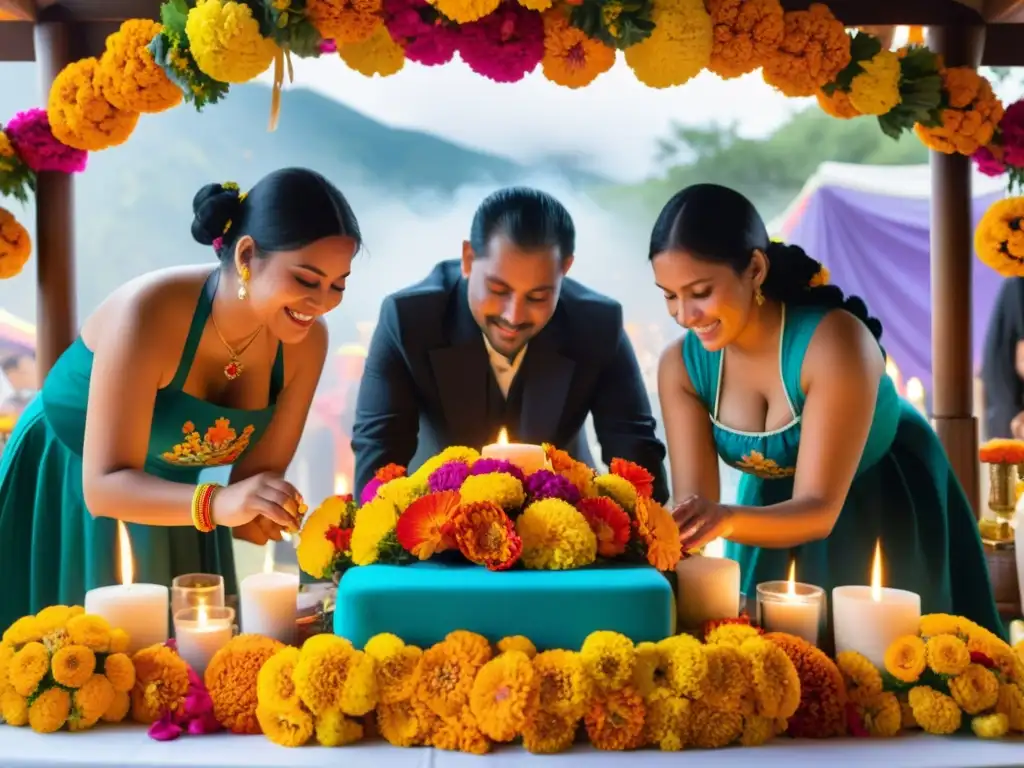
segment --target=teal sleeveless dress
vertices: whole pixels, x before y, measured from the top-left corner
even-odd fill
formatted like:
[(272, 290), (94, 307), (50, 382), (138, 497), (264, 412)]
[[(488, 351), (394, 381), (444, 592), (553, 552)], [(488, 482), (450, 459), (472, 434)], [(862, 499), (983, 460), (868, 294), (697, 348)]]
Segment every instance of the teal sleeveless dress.
[[(900, 398), (889, 376), (882, 376), (867, 444), (848, 496), (830, 537), (789, 549), (770, 549), (727, 543), (725, 555), (740, 562), (743, 593), (753, 600), (758, 582), (786, 579), (790, 561), (795, 559), (798, 581), (823, 586), (830, 601), (834, 586), (869, 584), (876, 539), (883, 549), (885, 586), (909, 590), (921, 595), (922, 611), (960, 614), (1005, 637), (1005, 628), (997, 612), (986, 563), (972, 508), (950, 465), (940, 441), (925, 418)], [(791, 499), (801, 432), (801, 414), (805, 400), (801, 385), (801, 368), (809, 343), (827, 309), (811, 307), (783, 307), (780, 347), (780, 373), (793, 418), (785, 427), (768, 432), (750, 433), (732, 429), (718, 421), (718, 403), (722, 379), (722, 352), (707, 352), (693, 333), (683, 337), (683, 357), (691, 382), (711, 417), (716, 448), (724, 461), (742, 472), (736, 504), (747, 506), (766, 506)]]
[[(87, 590), (120, 582), (117, 560), (117, 520), (91, 517), (84, 500), (82, 454), (93, 354), (79, 338), (64, 352), (46, 378), (41, 391), (22, 414), (0, 459), (0, 558), (6, 577), (0, 593), (0, 630), (18, 618), (54, 604), (81, 604)], [(238, 410), (203, 401), (182, 391), (210, 313), (217, 284), (216, 271), (206, 282), (195, 310), (179, 364), (172, 382), (156, 394), (145, 472), (158, 478), (186, 484), (196, 484), (203, 469), (232, 465), (256, 443), (271, 421), (284, 378), (283, 350), (279, 347), (274, 364), (267, 407), (261, 410)], [(223, 527), (204, 535), (193, 528), (133, 525), (127, 525), (134, 557), (134, 582), (168, 585), (178, 575), (198, 572), (223, 574), (226, 594), (237, 594), (231, 530)]]

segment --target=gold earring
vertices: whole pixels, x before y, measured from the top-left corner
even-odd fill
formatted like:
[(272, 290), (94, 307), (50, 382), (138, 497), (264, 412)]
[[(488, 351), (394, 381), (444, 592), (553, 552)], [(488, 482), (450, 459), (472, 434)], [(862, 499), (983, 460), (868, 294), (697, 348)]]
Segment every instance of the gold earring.
[(765, 297), (759, 285), (755, 290), (754, 298), (757, 305), (762, 306), (765, 301)]
[(240, 285), (238, 291), (238, 298), (243, 301), (248, 298), (247, 284), (251, 276), (249, 268), (243, 265), (239, 271), (239, 277)]

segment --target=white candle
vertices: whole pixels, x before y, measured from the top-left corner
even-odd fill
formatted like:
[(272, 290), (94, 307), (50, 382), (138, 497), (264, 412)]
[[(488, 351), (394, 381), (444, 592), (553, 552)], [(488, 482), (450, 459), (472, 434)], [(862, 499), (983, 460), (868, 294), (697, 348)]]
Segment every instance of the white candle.
[(117, 522), (121, 584), (97, 588), (86, 592), (84, 607), (86, 613), (102, 617), (114, 628), (120, 628), (129, 635), (129, 654), (142, 648), (166, 642), (169, 636), (169, 616), (170, 598), (169, 589), (165, 586), (153, 584), (133, 584), (133, 560), (127, 529), (122, 521)]
[(764, 582), (757, 586), (757, 595), (758, 623), (768, 632), (780, 632), (797, 636), (816, 646), (818, 645), (820, 627), (823, 614), (824, 590), (817, 586), (799, 583), (795, 579), (795, 562), (791, 562), (787, 581)]
[(734, 618), (739, 615), (740, 588), (740, 570), (738, 562), (727, 558), (696, 555), (681, 559), (676, 566), (677, 584), (677, 622), (680, 630), (697, 630), (707, 621)]
[(242, 581), (240, 589), (240, 603), (242, 631), (247, 634), (257, 634), (276, 639), (289, 645), (295, 640), (299, 579), (298, 575), (275, 572), (252, 574)]
[(836, 652), (856, 651), (867, 657), (878, 669), (884, 669), (884, 655), (890, 644), (901, 636), (918, 634), (921, 611), (920, 596), (908, 591), (882, 587), (880, 543), (877, 543), (872, 571), (871, 586), (840, 586), (833, 590), (833, 618)]
[(548, 467), (547, 458), (542, 446), (527, 444), (509, 443), (506, 429), (502, 428), (496, 443), (482, 447), (481, 454), (483, 458), (506, 460), (520, 468), (526, 475)]
[(205, 606), (184, 609), (175, 614), (174, 621), (176, 642), (179, 655), (188, 663), (201, 678), (214, 654), (233, 637), (235, 612), (231, 607), (209, 607)]

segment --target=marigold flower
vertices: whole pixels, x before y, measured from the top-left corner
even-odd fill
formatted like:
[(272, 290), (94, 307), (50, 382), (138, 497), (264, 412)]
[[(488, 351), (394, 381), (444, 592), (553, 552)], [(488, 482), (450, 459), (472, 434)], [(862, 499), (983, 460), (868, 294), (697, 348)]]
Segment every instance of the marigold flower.
[(279, 650), (262, 665), (257, 676), (257, 695), (258, 705), (274, 710), (298, 709), (301, 703), (292, 678), (294, 669), (300, 658), (300, 649), (293, 647), (286, 647)]
[(914, 719), (922, 729), (929, 733), (940, 735), (955, 733), (961, 726), (962, 714), (960, 709), (952, 698), (927, 686), (916, 686), (908, 693), (908, 700), (913, 712)]
[[(975, 230), (974, 241), (975, 251), (982, 262), (1006, 277), (1024, 276), (1024, 197), (1011, 197), (996, 201), (988, 207)], [(999, 446), (999, 454), (993, 455), (996, 447), (986, 444), (981, 454), (987, 463), (1001, 463), (992, 460), (998, 456), (1002, 459), (1007, 453), (1004, 446)]]
[(446, 18), (458, 23), (463, 24), (478, 20), (495, 11), (500, 4), (500, 0), (428, 0), (432, 6)]
[(689, 733), (691, 702), (687, 699), (676, 695), (664, 687), (657, 687), (650, 696), (643, 696), (646, 712), (644, 735), (644, 743), (658, 747), (661, 751), (677, 751), (684, 748)]
[(204, 681), (213, 703), (215, 717), (220, 724), (234, 733), (245, 734), (260, 734), (260, 727), (256, 717), (256, 709), (258, 701), (257, 686), (258, 674), (264, 663), (285, 646), (279, 641), (258, 635), (244, 634), (233, 638), (214, 654), (204, 674)]
[[(403, 48), (392, 39), (386, 27), (382, 24), (376, 28), (367, 39), (359, 42), (347, 43), (338, 46), (338, 55), (349, 68), (367, 77), (379, 76), (387, 77), (397, 73), (404, 67), (405, 55)], [(421, 478), (418, 471), (413, 477), (419, 482), (426, 483), (428, 475)]]
[(131, 708), (131, 698), (129, 693), (115, 690), (114, 695), (109, 706), (102, 716), (102, 721), (110, 723), (120, 723), (126, 718)]
[(701, 648), (706, 667), (706, 682), (698, 688), (702, 700), (712, 709), (722, 711), (733, 711), (743, 714), (752, 714), (753, 706), (753, 697), (750, 688), (750, 674), (747, 661), (737, 648), (725, 645), (712, 645)]
[(712, 20), (714, 41), (708, 69), (724, 79), (735, 78), (753, 71), (777, 51), (783, 39), (784, 27), (784, 12), (779, 0), (708, 0), (707, 7)]
[(431, 474), (447, 462), (459, 461), (471, 466), (480, 458), (479, 451), (465, 446), (450, 446), (426, 461), (410, 476), (419, 483), (427, 484)]
[(65, 605), (55, 605), (46, 607), (37, 613), (35, 618), (38, 625), (40, 634), (45, 635), (53, 631), (66, 629), (67, 621), (75, 615), (79, 615), (82, 611), (75, 613), (73, 608)]
[(362, 723), (337, 710), (333, 710), (322, 713), (315, 718), (315, 731), (317, 740), (322, 746), (331, 747), (341, 747), (363, 739), (364, 729)]
[[(25, 616), (17, 620), (3, 632), (2, 641), (6, 644), (16, 647), (31, 642), (37, 642), (42, 639), (44, 627), (35, 616)], [(2, 226), (2, 215), (0, 215), (0, 226)], [(8, 213), (9, 216), (14, 217)]]
[(777, 724), (774, 719), (756, 715), (748, 715), (743, 717), (743, 730), (739, 740), (740, 745), (746, 747), (760, 746), (768, 742), (777, 734)]
[(901, 682), (912, 683), (917, 681), (926, 668), (927, 658), (925, 642), (917, 635), (908, 635), (894, 640), (887, 649), (884, 656), (884, 663), (887, 672)]
[(1010, 683), (1000, 683), (998, 699), (994, 710), (1007, 716), (1010, 729), (1017, 732), (1024, 732), (1024, 690), (1018, 684)]
[(575, 739), (578, 726), (578, 718), (564, 718), (553, 713), (542, 710), (534, 715), (526, 724), (523, 731), (523, 745), (526, 750), (535, 754), (553, 754), (565, 751), (571, 747)]
[(746, 639), (760, 637), (764, 633), (761, 628), (750, 625), (748, 618), (747, 623), (731, 623), (725, 622), (717, 624), (705, 632), (705, 642), (710, 645), (728, 645), (736, 647), (740, 647)]
[(0, 642), (0, 691), (3, 691), (7, 686), (9, 682), (9, 664), (15, 653), (15, 648), (11, 645), (6, 643)]
[(522, 542), (511, 520), (499, 505), (489, 501), (481, 501), (474, 503), (462, 503), (452, 515), (449, 533), (463, 555), (472, 562), (492, 570), (504, 570), (510, 568), (519, 558), (522, 552)]
[(710, 65), (713, 42), (712, 21), (702, 0), (654, 0), (652, 4), (651, 19), (655, 26), (651, 34), (644, 40), (625, 49), (625, 59), (639, 81), (652, 88), (665, 88), (684, 84)]
[[(549, 713), (560, 720), (574, 723), (582, 717), (587, 708), (591, 692), (591, 682), (586, 672), (581, 654), (572, 651), (557, 649), (539, 653), (533, 660), (535, 676), (534, 680), (538, 690), (537, 711), (534, 718), (541, 713)], [(558, 723), (548, 723), (554, 727)], [(535, 731), (535, 736), (540, 734)]]
[(961, 674), (970, 663), (971, 659), (967, 646), (960, 638), (950, 635), (938, 635), (928, 639), (925, 646), (927, 663), (928, 667), (937, 674), (955, 676)]
[(516, 521), (516, 529), (522, 541), (523, 563), (529, 569), (565, 570), (582, 567), (593, 563), (597, 554), (597, 540), (586, 519), (575, 507), (559, 499), (544, 499), (528, 506)]
[(1009, 729), (1009, 721), (1005, 714), (998, 713), (991, 713), (991, 714), (976, 716), (971, 719), (971, 728), (975, 735), (980, 738), (991, 739), (1001, 738), (1006, 735)]
[(948, 680), (949, 692), (953, 699), (965, 714), (975, 715), (995, 706), (999, 695), (999, 680), (993, 672), (978, 664), (973, 663), (968, 665), (962, 673)]
[(361, 42), (371, 36), (383, 22), (383, 3), (379, 0), (306, 0), (306, 11), (311, 22), (323, 39), (333, 40), (338, 44)]
[(421, 560), (426, 560), (439, 552), (454, 548), (455, 543), (447, 533), (453, 516), (460, 503), (460, 493), (453, 491), (442, 491), (435, 493), (431, 493), (413, 502), (398, 519), (395, 530), (398, 543), (407, 551)]
[[(558, 449), (548, 443), (543, 443), (542, 447), (553, 470), (572, 482), (577, 488), (583, 498), (589, 498), (596, 495), (596, 489), (594, 485), (596, 474), (594, 470), (586, 464), (575, 460), (566, 452)], [(562, 40), (568, 51), (567, 56), (572, 53), (569, 39)], [(614, 50), (609, 48), (613, 55), (609, 68), (614, 64)], [(564, 84), (571, 88), (577, 86), (552, 80), (558, 84)], [(585, 55), (588, 48), (585, 44), (583, 51)], [(587, 38), (587, 40), (603, 45), (597, 41)], [(546, 71), (545, 76), (551, 79)], [(588, 84), (580, 81), (580, 85)], [(580, 74), (580, 80), (584, 75)], [(547, 13), (545, 19), (547, 24)]]
[(794, 663), (780, 646), (762, 637), (755, 636), (747, 639), (740, 645), (740, 651), (748, 661), (751, 677), (755, 714), (774, 719), (788, 720), (797, 710), (801, 701), (801, 681)]
[(635, 487), (625, 479), (613, 474), (606, 474), (595, 477), (593, 483), (597, 495), (609, 497), (628, 512), (632, 513), (635, 507), (638, 496)]
[(470, 709), (482, 733), (494, 741), (508, 742), (520, 734), (531, 713), (536, 710), (540, 692), (534, 683), (535, 673), (530, 659), (524, 652), (512, 650), (504, 652), (487, 662), (476, 675), (470, 695)]
[(941, 70), (944, 88), (949, 106), (941, 112), (941, 125), (932, 127), (916, 124), (914, 130), (921, 141), (932, 150), (948, 154), (958, 153), (969, 156), (982, 147), (991, 143), (1004, 112), (1003, 104), (994, 93), (988, 80), (969, 67), (952, 67)]
[(721, 711), (714, 709), (705, 702), (701, 700), (692, 702), (690, 709), (688, 735), (687, 742), (699, 748), (708, 749), (722, 748), (731, 744), (741, 737), (744, 727), (744, 716), (738, 711)]
[(375, 497), (382, 501), (391, 503), (396, 509), (399, 514), (403, 514), (414, 501), (426, 494), (427, 486), (418, 479), (411, 477), (398, 477), (380, 486)]
[(882, 692), (883, 684), (881, 675), (877, 668), (863, 655), (855, 651), (845, 651), (838, 654), (835, 661), (843, 677), (849, 699), (854, 703), (859, 705), (876, 696)]
[[(591, 37), (570, 23), (569, 16), (562, 7), (556, 7), (544, 13), (544, 56), (541, 62), (541, 67), (544, 77), (555, 84), (574, 89), (588, 85), (614, 65), (616, 58), (615, 49)], [(567, 479), (585, 496), (584, 490), (592, 485), (594, 471), (581, 462), (576, 462), (564, 452), (545, 445), (553, 470)], [(560, 462), (551, 461), (552, 452), (557, 452)]]
[(411, 747), (422, 743), (427, 739), (429, 722), (427, 718), (420, 717), (418, 709), (408, 700), (386, 703), (382, 701), (376, 710), (377, 723), (380, 735), (393, 746), (404, 747)]
[(112, 654), (127, 654), (130, 644), (130, 637), (126, 631), (120, 628), (114, 628), (110, 629), (109, 652)]
[(629, 684), (615, 690), (605, 690), (594, 699), (584, 718), (584, 724), (589, 738), (593, 746), (600, 750), (617, 751), (637, 748), (643, 745), (644, 736), (645, 709), (643, 700), (639, 693)]
[(636, 528), (641, 538), (647, 546), (647, 558), (649, 563), (660, 571), (674, 570), (682, 555), (681, 543), (677, 526), (670, 512), (664, 507), (652, 499), (639, 497), (635, 506)]
[(26, 697), (33, 695), (40, 682), (46, 677), (50, 670), (50, 657), (44, 645), (38, 642), (29, 642), (22, 646), (20, 650), (16, 652), (9, 663), (8, 670), (9, 683), (17, 694)]
[(65, 629), (57, 629), (45, 634), (41, 642), (51, 656), (64, 647), (71, 644), (70, 637)]
[(308, 743), (313, 734), (314, 728), (313, 718), (309, 713), (298, 707), (276, 708), (268, 704), (260, 703), (256, 709), (256, 718), (263, 733), (272, 743), (286, 747), (300, 747)]
[(413, 688), (414, 698), (439, 717), (455, 717), (468, 703), (476, 673), (483, 665), (468, 657), (451, 643), (443, 641), (424, 651), (417, 668)]
[(379, 557), (381, 543), (396, 528), (398, 513), (393, 504), (382, 499), (378, 498), (360, 508), (357, 514), (351, 540), (352, 560), (355, 565), (362, 566), (376, 563)]
[(103, 95), (96, 77), (99, 64), (96, 58), (85, 58), (67, 65), (58, 75), (52, 84), (47, 103), (47, 113), (54, 137), (68, 146), (85, 151), (99, 151), (122, 144), (131, 136), (138, 122), (139, 113), (120, 110), (109, 103)]
[(846, 712), (847, 696), (843, 679), (836, 664), (821, 651), (801, 638), (783, 633), (766, 633), (765, 638), (783, 649), (795, 666), (800, 680), (800, 705), (789, 719), (788, 733), (795, 737), (822, 738), (843, 735), (846, 730)]
[(479, 667), (491, 659), (494, 654), (489, 641), (481, 634), (465, 630), (456, 630), (446, 634), (445, 641), (454, 651), (470, 660), (471, 663)]
[(518, 509), (524, 505), (525, 497), (523, 483), (508, 473), (495, 472), (486, 474), (472, 475), (466, 478), (462, 485), (459, 494), (463, 503), (490, 502), (508, 511)]
[(619, 458), (613, 458), (609, 467), (610, 473), (621, 477), (631, 483), (637, 491), (637, 495), (642, 498), (651, 498), (654, 490), (654, 476), (643, 467), (633, 462)]
[(709, 667), (705, 647), (693, 637), (684, 634), (669, 637), (659, 641), (657, 645), (666, 662), (666, 681), (675, 694), (694, 699), (700, 698), (707, 692)]
[(790, 97), (811, 97), (823, 86), (832, 81), (851, 61), (850, 40), (843, 25), (823, 3), (812, 3), (807, 10), (785, 12), (784, 17), (784, 35), (778, 50), (763, 62), (763, 80)]
[(67, 690), (57, 687), (51, 687), (35, 697), (28, 709), (28, 723), (34, 732), (45, 734), (58, 731), (67, 721), (71, 711), (71, 695)]
[(365, 653), (376, 663), (376, 676), (379, 698), (382, 703), (389, 704), (408, 700), (413, 694), (412, 688), (417, 666), (422, 655), (422, 650), (416, 646), (408, 645), (392, 634), (379, 634), (370, 639), (365, 646)]
[(597, 554), (602, 557), (611, 558), (622, 554), (629, 542), (632, 529), (632, 524), (628, 515), (618, 504), (608, 497), (583, 498), (577, 505), (577, 509), (584, 517), (597, 538)]
[(852, 79), (849, 92), (849, 98), (852, 106), (862, 114), (869, 115), (885, 115), (902, 101), (899, 88), (901, 80), (901, 69), (900, 60), (897, 54), (886, 49), (882, 49), (870, 59), (859, 63), (863, 71)]
[(189, 688), (189, 666), (175, 651), (163, 644), (158, 644), (142, 649), (136, 653), (132, 659), (136, 670), (136, 681), (131, 693), (132, 703), (132, 717), (137, 722), (148, 724), (155, 722), (169, 712), (176, 712), (182, 707)]
[[(925, 614), (919, 621), (919, 633), (922, 638), (929, 638), (938, 635), (960, 635), (963, 621), (960, 617), (947, 614)], [(1024, 454), (1022, 454), (1022, 461), (1024, 461)], [(1024, 441), (1020, 444), (1024, 447)]]
[(597, 631), (592, 633), (585, 639), (580, 651), (580, 655), (585, 671), (590, 679), (600, 691), (613, 691), (624, 687), (631, 681), (636, 661), (636, 653), (632, 641), (626, 636), (616, 632), (606, 631)]
[(454, 716), (442, 718), (433, 729), (430, 736), (430, 745), (438, 749), (450, 751), (459, 751), (471, 754), (483, 755), (490, 751), (491, 743), (479, 729), (468, 707), (464, 707)]
[(105, 51), (99, 62), (96, 73), (97, 82), (105, 98), (116, 108), (127, 112), (158, 113), (176, 106), (182, 101), (183, 95), (181, 89), (169, 79), (163, 68), (155, 61), (148, 47), (154, 38), (162, 32), (162, 25), (152, 19), (140, 19), (125, 20), (117, 32), (107, 37)]
[(72, 700), (73, 705), (69, 724), (70, 730), (85, 730), (96, 724), (109, 709), (114, 700), (116, 692), (108, 679), (103, 674), (94, 674), (72, 694)]
[(860, 716), (864, 726), (870, 736), (887, 738), (897, 735), (901, 728), (903, 716), (900, 703), (895, 694), (880, 691), (868, 696), (864, 696), (858, 701), (854, 703)]
[(666, 655), (656, 642), (641, 642), (635, 646), (635, 662), (632, 677), (632, 684), (648, 704), (656, 695), (664, 693), (675, 695), (671, 690), (668, 683), (668, 659)]
[(99, 616), (87, 614), (80, 614), (69, 619), (66, 627), (70, 640), (73, 644), (82, 645), (98, 653), (108, 652), (111, 638), (111, 627), (105, 619)]
[(15, 727), (21, 727), (28, 724), (28, 705), (26, 697), (19, 695), (10, 685), (0, 691), (0, 718), (5, 724)]
[(328, 532), (333, 528), (349, 527), (351, 523), (347, 518), (350, 502), (339, 496), (331, 496), (326, 499), (305, 520), (299, 533), (299, 541), (296, 551), (299, 566), (306, 573), (315, 578), (325, 578), (331, 575), (338, 552), (334, 542), (328, 538)]
[(525, 636), (517, 635), (503, 638), (498, 642), (497, 647), (499, 653), (503, 653), (511, 651), (519, 651), (525, 653), (529, 659), (533, 659), (537, 654), (537, 649), (531, 640)]
[(85, 684), (94, 673), (96, 665), (96, 657), (92, 650), (84, 646), (78, 645), (68, 645), (57, 651), (52, 658), (52, 672), (55, 682), (67, 688), (78, 688)]
[(246, 3), (233, 0), (200, 0), (188, 13), (185, 28), (189, 43), (189, 51), (198, 68), (209, 77), (223, 83), (245, 83), (259, 76), (269, 68), (279, 49), (272, 39), (263, 37), (258, 19), (254, 18), (252, 10)]

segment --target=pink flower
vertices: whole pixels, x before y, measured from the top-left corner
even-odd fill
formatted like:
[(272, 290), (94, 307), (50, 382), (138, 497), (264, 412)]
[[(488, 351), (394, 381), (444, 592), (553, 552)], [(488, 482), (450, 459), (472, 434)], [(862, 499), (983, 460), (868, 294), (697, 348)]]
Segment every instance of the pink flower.
[[(182, 709), (176, 712), (168, 711), (156, 722), (151, 725), (148, 731), (150, 738), (160, 741), (173, 741), (186, 732), (191, 735), (203, 735), (219, 731), (221, 726), (214, 716), (212, 699), (201, 678), (190, 666), (188, 670), (189, 686)], [(166, 642), (167, 646), (176, 650), (176, 643), (173, 638)]]
[(460, 25), (459, 55), (474, 72), (497, 82), (511, 83), (519, 81), (538, 66), (544, 56), (544, 28), (541, 14), (526, 8), (518, 3), (505, 1), (498, 9), (478, 21)]
[(1024, 168), (1024, 100), (1019, 100), (1006, 108), (1004, 115), (999, 124), (1000, 140), (1004, 154), (1003, 159), (1006, 165), (1018, 168)]
[(392, 39), (402, 45), (407, 59), (428, 66), (447, 64), (453, 57), (458, 46), (459, 34), (459, 27), (446, 21), (426, 0), (384, 0), (385, 24)]
[(337, 45), (333, 39), (325, 39), (320, 42), (319, 51), (322, 54), (329, 54), (337, 52)]
[(87, 152), (66, 146), (56, 139), (52, 133), (46, 110), (40, 108), (36, 108), (16, 114), (3, 129), (22, 161), (34, 172), (46, 172), (77, 173), (85, 170), (88, 157)]
[(997, 147), (982, 146), (971, 155), (971, 157), (975, 164), (979, 172), (987, 176), (996, 177), (1003, 175), (1007, 170), (1005, 165), (998, 155), (1002, 154), (1001, 148)]

